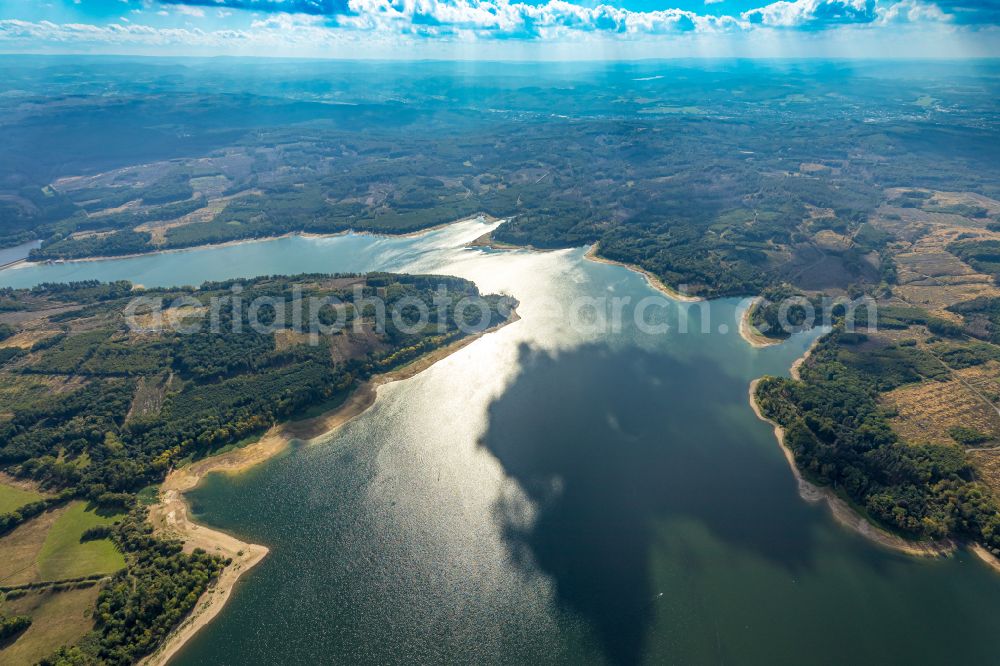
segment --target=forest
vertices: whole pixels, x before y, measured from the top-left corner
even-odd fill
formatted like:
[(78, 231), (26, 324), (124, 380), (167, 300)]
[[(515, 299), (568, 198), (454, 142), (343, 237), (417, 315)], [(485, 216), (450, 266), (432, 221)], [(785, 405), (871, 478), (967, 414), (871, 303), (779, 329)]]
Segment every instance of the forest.
[[(129, 283), (46, 285), (13, 293), (12, 300), (36, 308), (53, 301), (70, 302), (82, 307), (73, 316), (57, 318), (60, 331), (36, 343), (30, 353), (3, 366), (2, 373), (19, 408), (0, 423), (0, 462), (18, 475), (104, 503), (160, 480), (168, 467), (189, 456), (200, 457), (221, 446), (241, 440), (336, 394), (350, 391), (359, 381), (464, 335), (454, 305), (466, 296), (478, 297), (474, 284), (458, 278), (372, 274), (365, 276), (303, 276), (209, 283), (196, 290), (143, 290), (144, 298), (191, 298), (207, 306), (213, 298), (230, 300), (220, 308), (216, 329), (203, 317), (194, 331), (153, 330), (136, 332), (128, 329), (120, 314), (132, 292)], [(369, 321), (350, 322), (351, 328), (307, 343), (311, 319), (322, 321), (324, 312), (309, 312), (310, 298), (334, 297), (347, 304), (381, 295), (388, 309), (401, 300), (417, 298), (433, 310), (420, 333), (402, 332), (393, 318), (387, 317), (381, 332)], [(291, 308), (280, 308), (285, 319), (276, 322), (277, 309), (269, 306), (261, 316), (296, 342), (278, 346), (279, 334), (254, 330), (247, 308), (235, 312), (232, 289), (239, 286), (244, 303), (259, 297), (291, 299), (293, 286), (305, 283), (301, 321), (294, 321)], [(81, 382), (79, 388), (57, 396), (23, 391), (23, 400), (16, 391), (48, 377), (70, 377)], [(490, 315), (487, 327), (503, 321), (512, 307), (506, 298), (486, 295)], [(155, 410), (137, 409), (135, 398), (138, 390), (164, 393)], [(443, 286), (449, 303), (442, 311), (432, 301)], [(365, 349), (343, 356), (339, 349)]]
[[(957, 447), (904, 441), (893, 431), (879, 396), (904, 384), (928, 380), (943, 380), (947, 373), (932, 355), (911, 345), (897, 344), (872, 349), (859, 347), (860, 337), (844, 332), (842, 324), (820, 341), (801, 370), (801, 381), (782, 378), (765, 378), (759, 383), (756, 396), (763, 413), (785, 429), (785, 443), (794, 454), (796, 463), (806, 476), (837, 491), (878, 524), (912, 539), (954, 538), (982, 543), (993, 552), (1000, 552), (1000, 513), (991, 489), (976, 479), (973, 467), (963, 450)], [(972, 364), (985, 362), (988, 358), (968, 359)]]

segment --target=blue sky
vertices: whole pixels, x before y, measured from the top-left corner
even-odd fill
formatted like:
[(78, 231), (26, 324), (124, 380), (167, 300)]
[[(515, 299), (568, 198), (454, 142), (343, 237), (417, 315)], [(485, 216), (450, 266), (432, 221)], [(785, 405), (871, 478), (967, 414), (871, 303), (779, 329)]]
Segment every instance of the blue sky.
[(1000, 57), (1000, 0), (355, 0), (0, 0), (0, 52), (407, 58), (599, 59), (671, 57)]

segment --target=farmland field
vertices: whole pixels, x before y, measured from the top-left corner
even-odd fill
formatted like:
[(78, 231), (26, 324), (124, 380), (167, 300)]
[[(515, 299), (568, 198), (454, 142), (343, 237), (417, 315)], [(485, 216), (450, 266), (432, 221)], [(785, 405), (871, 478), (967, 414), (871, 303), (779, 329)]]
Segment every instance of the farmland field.
[(111, 541), (104, 539), (81, 542), (81, 535), (89, 528), (105, 525), (112, 525), (115, 516), (105, 516), (88, 509), (84, 502), (72, 502), (61, 514), (52, 526), (38, 555), (38, 569), (42, 580), (59, 580), (104, 573), (110, 574), (125, 566), (124, 558)]
[(42, 495), (36, 492), (5, 483), (0, 479), (0, 514), (11, 512), (24, 505), (37, 500), (42, 499)]
[(32, 619), (32, 625), (12, 643), (0, 648), (0, 663), (15, 666), (35, 664), (60, 646), (73, 644), (93, 627), (92, 611), (101, 587), (92, 585), (61, 591), (46, 590), (30, 591), (21, 597), (4, 601), (0, 607), (3, 613), (29, 615)]
[(88, 508), (85, 502), (77, 501), (44, 513), (28, 521), (0, 539), (0, 544), (5, 556), (0, 562), (0, 585), (13, 586), (44, 581), (55, 581), (100, 574), (111, 574), (124, 566), (124, 558), (109, 540), (103, 539), (81, 542), (80, 537), (89, 528), (101, 525), (110, 525), (115, 517), (99, 515)]
[(0, 586), (14, 586), (41, 581), (37, 566), (37, 559), (51, 527), (59, 516), (60, 508), (42, 514), (28, 521), (0, 539), (0, 547), (5, 555), (0, 561)]

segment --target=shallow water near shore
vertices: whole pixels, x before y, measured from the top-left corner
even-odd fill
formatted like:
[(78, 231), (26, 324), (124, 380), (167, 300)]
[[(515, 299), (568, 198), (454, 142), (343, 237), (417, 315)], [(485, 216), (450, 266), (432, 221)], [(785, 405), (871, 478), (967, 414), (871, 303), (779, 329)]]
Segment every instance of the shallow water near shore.
[[(669, 325), (664, 333), (642, 333), (635, 324), (634, 307), (655, 294), (641, 276), (624, 268), (585, 261), (584, 248), (544, 253), (463, 248), (493, 225), (465, 222), (418, 237), (290, 238), (119, 260), (17, 268), (0, 272), (0, 285), (27, 286), (44, 281), (128, 279), (147, 286), (185, 284), (237, 276), (377, 270), (454, 274), (474, 280), (483, 292), (505, 292), (518, 297), (521, 320), (481, 339), (411, 379), (382, 387), (376, 405), (348, 425), (237, 477), (212, 476), (190, 498), (201, 520), (271, 549), (271, 554), (240, 582), (228, 606), (175, 658), (177, 664), (400, 663), (710, 663), (775, 664), (992, 663), (1000, 644), (993, 626), (1000, 608), (1000, 578), (965, 551), (947, 559), (921, 560), (883, 550), (838, 526), (822, 507), (804, 504), (770, 429), (747, 404), (747, 384), (762, 374), (784, 374), (813, 338), (802, 334), (779, 346), (754, 350), (737, 335), (739, 300), (647, 308), (648, 322)], [(564, 306), (582, 297), (627, 297), (620, 331), (568, 324)]]
[(40, 246), (40, 241), (30, 241), (13, 247), (5, 248), (0, 248), (0, 267), (6, 266), (10, 264), (24, 260), (29, 255), (30, 251)]

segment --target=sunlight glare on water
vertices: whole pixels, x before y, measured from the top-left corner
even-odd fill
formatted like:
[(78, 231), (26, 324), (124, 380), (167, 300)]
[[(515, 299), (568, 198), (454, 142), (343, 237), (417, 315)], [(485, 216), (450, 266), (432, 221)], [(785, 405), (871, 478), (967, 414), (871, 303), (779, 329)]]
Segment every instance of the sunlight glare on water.
[[(714, 300), (705, 332), (697, 305), (687, 312), (691, 332), (678, 331), (679, 304), (651, 313), (670, 328), (652, 336), (637, 329), (632, 308), (655, 293), (636, 272), (585, 260), (585, 248), (549, 252), (507, 251), (463, 247), (495, 225), (469, 221), (406, 239), (351, 234), (328, 239), (300, 237), (100, 262), (26, 267), (0, 272), (0, 284), (22, 286), (55, 280), (128, 279), (148, 286), (186, 284), (237, 276), (378, 270), (449, 274), (473, 279), (483, 292), (515, 295), (521, 320), (489, 334), (410, 379), (381, 387), (376, 405), (343, 427), (239, 476), (211, 476), (190, 498), (202, 520), (272, 549), (270, 555), (241, 581), (225, 610), (178, 654), (177, 664), (400, 663), (716, 663), (771, 664), (991, 663), (1000, 644), (992, 625), (1000, 609), (1000, 580), (964, 552), (945, 560), (923, 561), (885, 552), (837, 526), (822, 508), (803, 503), (769, 426), (757, 420), (746, 402), (749, 381), (764, 374), (783, 374), (816, 334), (799, 334), (776, 348), (752, 349), (736, 334), (737, 299)], [(564, 308), (575, 301), (607, 296), (629, 298), (618, 332), (571, 325)]]

